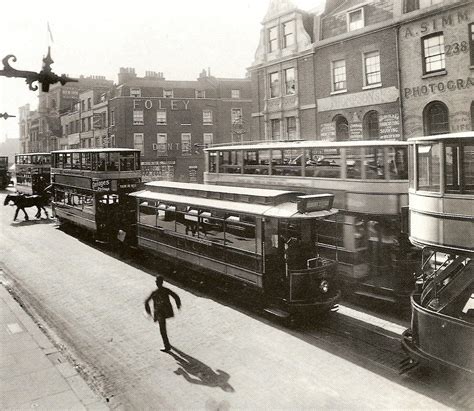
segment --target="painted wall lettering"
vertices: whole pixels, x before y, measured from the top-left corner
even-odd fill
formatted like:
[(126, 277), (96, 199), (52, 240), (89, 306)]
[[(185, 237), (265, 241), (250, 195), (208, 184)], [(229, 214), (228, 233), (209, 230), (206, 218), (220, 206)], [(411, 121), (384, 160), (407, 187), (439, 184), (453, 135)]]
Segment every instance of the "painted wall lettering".
[(167, 99), (163, 100), (159, 99), (155, 100), (147, 99), (133, 99), (133, 109), (140, 109), (144, 108), (148, 110), (155, 108), (156, 109), (166, 109), (168, 108), (172, 110), (189, 110), (189, 100), (173, 100)]
[(422, 22), (417, 26), (408, 27), (404, 28), (402, 34), (405, 38), (429, 34), (427, 33), (438, 31), (436, 30), (441, 30), (446, 27), (455, 25), (462, 24), (469, 21), (469, 15), (468, 10), (464, 10), (456, 13), (447, 14), (431, 20), (427, 20)]
[(468, 77), (467, 79), (463, 79), (449, 80), (445, 82), (431, 83), (427, 85), (423, 85), (404, 89), (404, 97), (408, 99), (409, 98), (419, 97), (425, 95), (432, 94), (436, 94), (443, 93), (447, 91), (451, 91), (467, 89), (474, 87), (474, 77)]

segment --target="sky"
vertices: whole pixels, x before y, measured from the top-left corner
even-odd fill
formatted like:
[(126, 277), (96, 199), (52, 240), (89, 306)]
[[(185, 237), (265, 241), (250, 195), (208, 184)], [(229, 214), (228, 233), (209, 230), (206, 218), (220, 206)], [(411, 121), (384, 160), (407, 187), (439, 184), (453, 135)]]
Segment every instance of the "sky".
[[(52, 69), (57, 75), (66, 74), (71, 77), (101, 75), (116, 82), (120, 67), (134, 67), (138, 76), (144, 76), (147, 70), (164, 73), (167, 80), (195, 80), (203, 69), (210, 68), (211, 74), (217, 77), (244, 77), (248, 67), (252, 64), (259, 41), (261, 24), (271, 0), (175, 0), (171, 1), (155, 0), (82, 0), (78, 1), (48, 0), (8, 0), (2, 7), (0, 18), (0, 60), (10, 54), (16, 55), (17, 62), (9, 62), (14, 69), (39, 72), (49, 44), (54, 62)], [(0, 77), (0, 114), (6, 112), (17, 117), (5, 120), (0, 117), (0, 143), (7, 138), (18, 138), (18, 107), (29, 103), (32, 110), (37, 108), (37, 92), (30, 91), (24, 79)], [(320, 6), (323, 0), (292, 0), (295, 5), (307, 11)]]

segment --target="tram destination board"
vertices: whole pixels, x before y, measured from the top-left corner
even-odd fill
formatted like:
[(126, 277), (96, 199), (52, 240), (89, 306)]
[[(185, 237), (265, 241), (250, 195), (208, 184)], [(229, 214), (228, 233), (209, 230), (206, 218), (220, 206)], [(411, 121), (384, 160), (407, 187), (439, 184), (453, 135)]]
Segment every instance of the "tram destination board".
[(306, 213), (326, 210), (330, 210), (332, 208), (334, 197), (334, 195), (330, 194), (317, 194), (315, 195), (306, 195), (297, 197), (297, 206), (298, 212), (302, 213)]

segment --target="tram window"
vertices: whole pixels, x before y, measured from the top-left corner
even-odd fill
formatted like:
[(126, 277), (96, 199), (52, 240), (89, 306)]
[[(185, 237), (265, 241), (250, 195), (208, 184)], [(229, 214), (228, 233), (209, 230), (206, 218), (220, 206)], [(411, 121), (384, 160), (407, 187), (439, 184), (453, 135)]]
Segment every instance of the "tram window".
[(71, 153), (65, 153), (63, 158), (64, 160), (64, 168), (68, 168), (68, 169), (72, 168), (72, 157)]
[(366, 147), (364, 157), (365, 177), (367, 179), (384, 179), (384, 172), (385, 168), (384, 159), (384, 149), (382, 148)]
[(108, 155), (106, 168), (107, 166), (107, 171), (118, 171), (119, 167), (119, 153), (109, 153)]
[(61, 153), (60, 152), (57, 156), (57, 162), (56, 166), (59, 168), (64, 168), (65, 158), (65, 154)]
[(151, 226), (156, 226), (156, 220), (157, 216), (155, 202), (147, 200), (141, 200), (139, 206), (139, 223)]
[(218, 216), (211, 212), (207, 211), (201, 211), (199, 218), (199, 236), (203, 235), (207, 240), (217, 243), (224, 244), (225, 237), (224, 236), (224, 223), (222, 218), (218, 218)]
[(436, 191), (440, 191), (440, 149), (439, 144), (428, 144), (424, 145), (418, 145), (417, 148), (418, 179), (418, 190)]
[(459, 154), (460, 154), (458, 146), (446, 146), (445, 151), (445, 171), (446, 191), (459, 191), (460, 187), (459, 162)]
[(220, 172), (227, 173), (240, 173), (242, 164), (242, 153), (239, 149), (239, 151), (226, 151), (222, 153), (222, 156), (219, 169), (220, 169)]
[(141, 168), (141, 164), (140, 153), (135, 153), (135, 170), (140, 170)]
[(175, 212), (176, 208), (174, 206), (170, 206), (162, 203), (157, 207), (157, 226), (163, 229), (175, 232), (175, 224), (176, 217)]
[(464, 145), (463, 162), (463, 182), (464, 190), (471, 193), (474, 192), (474, 145)]
[(105, 171), (106, 167), (106, 153), (97, 153), (97, 171)]
[(92, 153), (82, 153), (81, 160), (81, 168), (84, 170), (92, 170)]
[(241, 217), (237, 215), (228, 215), (225, 221), (225, 237), (226, 245), (230, 247), (254, 253), (256, 252), (256, 238), (255, 217), (246, 217), (245, 222), (241, 220)]
[(213, 173), (217, 172), (217, 153), (215, 152), (208, 152), (209, 170), (209, 172)]
[(352, 147), (346, 149), (346, 175), (348, 179), (358, 179), (362, 178), (361, 170), (362, 158), (362, 149), (358, 147)]
[(407, 148), (399, 148), (389, 147), (388, 159), (389, 173), (389, 177), (391, 180), (395, 179), (402, 180), (406, 180), (408, 177), (408, 169), (407, 152)]
[(81, 167), (81, 162), (80, 158), (81, 154), (78, 152), (74, 152), (76, 153), (72, 153), (72, 168), (75, 169), (80, 169)]
[(134, 153), (121, 153), (120, 156), (120, 171), (134, 171), (135, 167), (134, 162)]
[(314, 148), (305, 150), (305, 176), (310, 177), (335, 178), (340, 178), (341, 174), (341, 158), (339, 149), (333, 148)]
[(84, 194), (83, 197), (82, 202), (83, 200), (83, 211), (86, 212), (93, 214), (94, 214), (94, 207), (93, 198), (92, 194)]
[(414, 173), (414, 160), (415, 156), (414, 154), (415, 146), (410, 146), (408, 149), (409, 158), (408, 159), (408, 163), (409, 167), (408, 172), (409, 184), (409, 188), (413, 189), (415, 188)]

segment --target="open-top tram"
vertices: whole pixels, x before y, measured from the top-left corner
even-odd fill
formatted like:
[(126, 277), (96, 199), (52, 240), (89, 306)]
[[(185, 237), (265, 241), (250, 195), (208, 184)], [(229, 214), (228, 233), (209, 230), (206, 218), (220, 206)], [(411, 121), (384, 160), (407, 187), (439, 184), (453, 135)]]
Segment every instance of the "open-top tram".
[(410, 358), (404, 365), (407, 369), (421, 362), (436, 367), (446, 367), (474, 376), (474, 131), (455, 135), (443, 135), (410, 139), (410, 156), (412, 160), (410, 170), (410, 240), (423, 250), (421, 267), (415, 290), (411, 298), (412, 315), (411, 328), (404, 333), (402, 345)]
[(129, 239), (134, 237), (135, 223), (135, 200), (127, 195), (138, 189), (141, 182), (140, 159), (140, 151), (132, 149), (110, 148), (112, 149), (82, 149), (53, 151), (51, 173), (53, 189), (53, 212), (60, 222), (68, 222), (91, 231), (98, 240), (107, 241), (114, 239), (120, 229), (125, 231)]
[(225, 186), (164, 182), (153, 182), (145, 184), (146, 189), (130, 194), (138, 200), (138, 247), (182, 265), (188, 265), (195, 270), (211, 273), (249, 285), (264, 295), (268, 311), (278, 316), (287, 316), (297, 313), (307, 314), (317, 311), (328, 311), (335, 305), (340, 293), (333, 283), (336, 272), (335, 262), (320, 255), (317, 245), (323, 219), (338, 212), (332, 208), (333, 196), (329, 194), (307, 195), (293, 191), (267, 190)]
[(338, 214), (325, 219), (324, 235), (319, 236), (321, 254), (338, 261), (338, 271), (348, 293), (387, 301), (398, 305), (401, 301), (408, 307), (410, 294), (414, 286), (414, 272), (419, 260), (419, 251), (409, 243), (407, 234), (402, 227), (402, 215), (408, 204), (408, 170), (407, 143), (402, 141), (360, 141), (332, 142), (313, 140), (301, 141), (270, 141), (239, 145), (215, 146), (206, 149), (206, 169), (204, 180), (207, 184), (236, 185), (259, 188), (273, 188), (302, 191), (308, 194), (329, 192), (335, 195), (334, 206), (340, 210)]
[(24, 154), (15, 154), (15, 169), (16, 183), (15, 187), (18, 192), (30, 195), (45, 195), (44, 190), (50, 185), (51, 179), (50, 173), (51, 169), (51, 157), (50, 153), (28, 153)]

